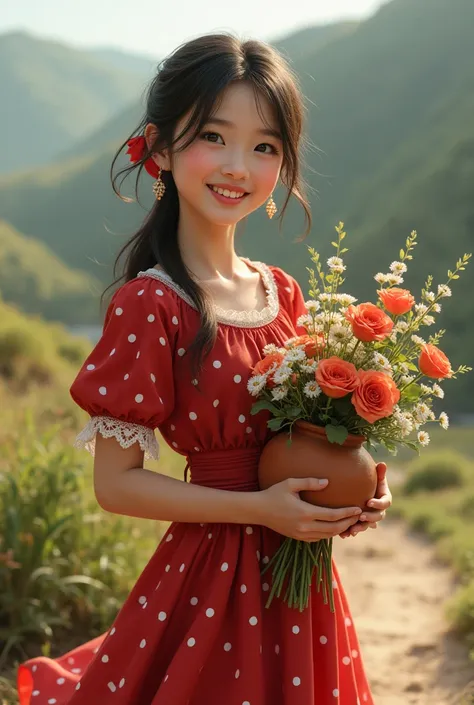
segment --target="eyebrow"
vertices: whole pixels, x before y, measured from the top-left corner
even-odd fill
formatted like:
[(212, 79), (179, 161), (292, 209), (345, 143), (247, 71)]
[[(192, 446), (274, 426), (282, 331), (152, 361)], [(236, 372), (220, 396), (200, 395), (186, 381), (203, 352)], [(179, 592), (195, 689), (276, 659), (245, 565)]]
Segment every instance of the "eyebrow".
[[(221, 118), (213, 117), (207, 120), (205, 124), (211, 124), (220, 125), (232, 128), (236, 127), (235, 123)], [(272, 128), (262, 128), (256, 131), (261, 135), (273, 137), (280, 140), (282, 139), (281, 133), (277, 130)]]

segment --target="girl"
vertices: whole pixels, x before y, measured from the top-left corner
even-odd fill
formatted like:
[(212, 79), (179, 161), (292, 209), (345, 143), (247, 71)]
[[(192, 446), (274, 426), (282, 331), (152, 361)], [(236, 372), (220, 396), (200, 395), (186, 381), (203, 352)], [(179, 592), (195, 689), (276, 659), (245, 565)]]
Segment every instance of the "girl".
[[(378, 499), (362, 517), (356, 507), (333, 510), (312, 506), (299, 499), (299, 491), (324, 487), (324, 468), (316, 468), (318, 478), (286, 481), (260, 492), (256, 481), (259, 453), (270, 435), (265, 414), (250, 415), (252, 400), (245, 384), (265, 345), (279, 345), (297, 333), (296, 320), (305, 311), (303, 294), (294, 279), (278, 267), (240, 257), (233, 248), (236, 224), (266, 202), (270, 217), (276, 208), (271, 195), (279, 180), (291, 195), (309, 212), (301, 186), (299, 158), (303, 109), (297, 81), (281, 57), (268, 45), (224, 35), (208, 35), (186, 43), (166, 59), (149, 90), (146, 115), (128, 145), (132, 163), (124, 172), (143, 167), (155, 177), (156, 203), (138, 232), (119, 254), (128, 249), (124, 283), (114, 292), (106, 314), (102, 336), (69, 389), (73, 399), (92, 417), (75, 442), (94, 454), (94, 487), (99, 504), (107, 511), (172, 523), (108, 632), (57, 659), (35, 658), (20, 665), (18, 681), (22, 705), (365, 705), (372, 701), (345, 595), (335, 568), (336, 611), (333, 615), (315, 590), (308, 608), (303, 614), (276, 600), (265, 609), (269, 584), (260, 571), (286, 535), (307, 541), (354, 533), (378, 522), (391, 502), (383, 464), (379, 466)], [(186, 483), (143, 468), (144, 459), (158, 456), (155, 428), (172, 448), (186, 457), (192, 480)]]

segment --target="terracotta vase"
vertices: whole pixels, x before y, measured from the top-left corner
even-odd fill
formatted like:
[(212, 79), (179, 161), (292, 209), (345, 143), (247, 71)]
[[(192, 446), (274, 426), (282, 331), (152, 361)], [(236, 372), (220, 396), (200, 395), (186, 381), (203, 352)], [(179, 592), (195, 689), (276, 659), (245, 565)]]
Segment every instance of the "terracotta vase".
[(289, 435), (286, 431), (278, 434), (264, 446), (259, 463), (259, 485), (262, 490), (290, 477), (307, 477), (326, 478), (330, 481), (324, 490), (316, 491), (306, 491), (299, 493), (302, 499), (315, 505), (335, 508), (355, 506), (366, 508), (367, 501), (374, 497), (377, 483), (376, 464), (369, 453), (362, 446), (365, 441), (363, 436), (349, 435), (343, 445), (329, 442), (324, 428), (299, 419), (294, 425), (292, 432), (292, 442), (288, 445)]

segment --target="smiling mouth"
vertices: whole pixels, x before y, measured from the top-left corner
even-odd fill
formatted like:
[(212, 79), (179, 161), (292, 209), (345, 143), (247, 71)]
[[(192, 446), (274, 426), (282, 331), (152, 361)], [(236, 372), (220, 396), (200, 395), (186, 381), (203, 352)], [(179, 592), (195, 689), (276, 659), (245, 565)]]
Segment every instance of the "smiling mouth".
[(237, 201), (241, 200), (249, 194), (246, 192), (239, 191), (235, 191), (230, 189), (226, 189), (207, 184), (208, 187), (213, 193), (223, 197), (229, 200)]

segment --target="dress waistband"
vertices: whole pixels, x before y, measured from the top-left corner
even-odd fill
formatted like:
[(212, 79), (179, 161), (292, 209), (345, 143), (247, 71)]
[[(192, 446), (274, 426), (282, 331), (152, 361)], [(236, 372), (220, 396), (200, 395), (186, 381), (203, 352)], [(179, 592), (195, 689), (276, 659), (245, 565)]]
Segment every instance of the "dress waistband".
[(185, 472), (185, 478), (187, 482), (187, 472), (191, 471), (191, 483), (220, 489), (240, 491), (254, 491), (259, 489), (258, 482), (258, 465), (263, 445), (246, 448), (241, 448), (211, 451), (202, 451), (188, 454)]

